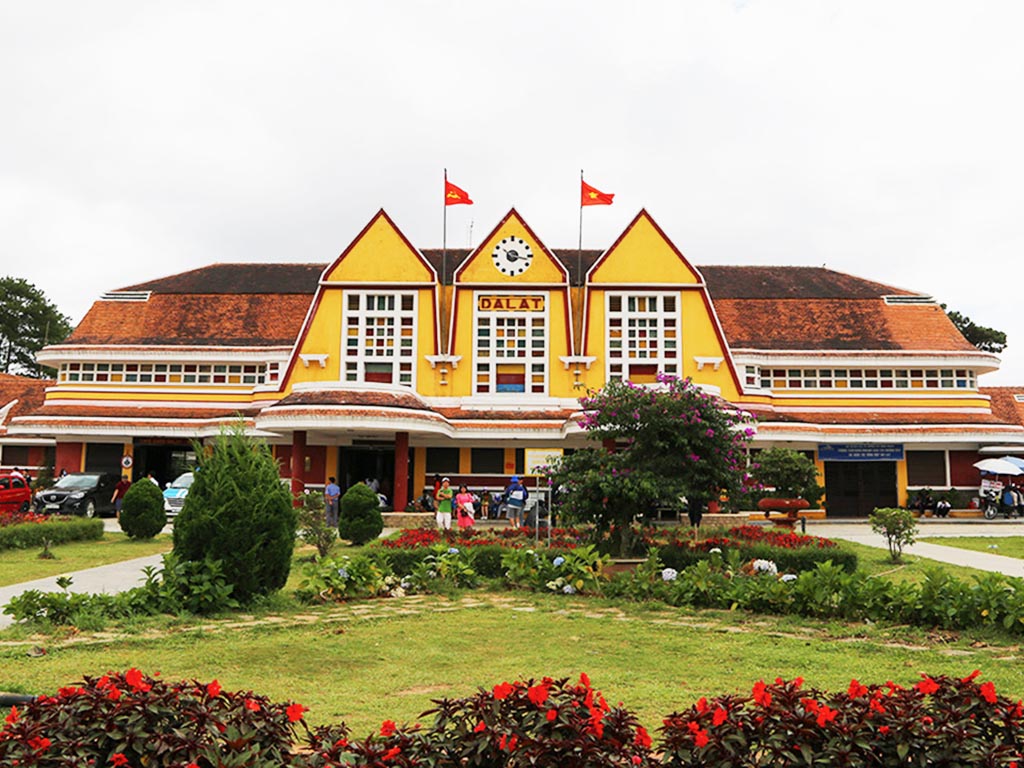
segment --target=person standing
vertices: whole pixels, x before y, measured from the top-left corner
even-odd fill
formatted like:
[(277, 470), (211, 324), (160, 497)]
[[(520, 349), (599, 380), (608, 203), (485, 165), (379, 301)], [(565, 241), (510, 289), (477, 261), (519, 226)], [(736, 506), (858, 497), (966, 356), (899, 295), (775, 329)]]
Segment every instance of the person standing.
[(510, 485), (505, 489), (504, 500), (506, 504), (508, 518), (511, 524), (512, 528), (517, 529), (522, 526), (523, 516), (525, 505), (528, 498), (528, 491), (522, 484), (518, 475), (513, 475), (510, 480)]
[(127, 474), (123, 474), (120, 481), (116, 485), (113, 492), (111, 500), (115, 507), (116, 514), (119, 520), (119, 515), (122, 508), (124, 495), (126, 494), (132, 483), (129, 479)]
[(457, 518), (457, 524), (460, 529), (472, 527), (474, 523), (474, 497), (468, 490), (467, 485), (461, 485), (455, 499)]
[(146, 475), (146, 479), (152, 483), (158, 488), (160, 487), (159, 482), (154, 476), (153, 471), (147, 471)]
[(324, 490), (325, 502), (325, 512), (326, 524), (331, 527), (337, 527), (339, 523), (339, 513), (340, 487), (337, 485), (335, 476), (329, 476), (329, 482)]
[(450, 481), (448, 477), (444, 477), (441, 482), (437, 495), (437, 511), (436, 518), (439, 529), (447, 531), (451, 530), (452, 514), (452, 503), (454, 492), (450, 485)]

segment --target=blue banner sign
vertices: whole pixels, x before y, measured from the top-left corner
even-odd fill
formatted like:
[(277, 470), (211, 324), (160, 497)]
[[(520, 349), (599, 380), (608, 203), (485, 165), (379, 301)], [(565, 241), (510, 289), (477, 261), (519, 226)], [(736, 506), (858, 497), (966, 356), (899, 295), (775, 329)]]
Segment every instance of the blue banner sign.
[(900, 444), (818, 444), (818, 459), (824, 461), (900, 461), (904, 459), (904, 446)]

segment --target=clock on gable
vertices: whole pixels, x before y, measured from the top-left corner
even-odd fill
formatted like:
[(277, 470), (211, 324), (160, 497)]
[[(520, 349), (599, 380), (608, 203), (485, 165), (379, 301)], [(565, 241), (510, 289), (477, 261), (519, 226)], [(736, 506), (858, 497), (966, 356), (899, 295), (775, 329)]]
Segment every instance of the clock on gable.
[(495, 246), (491, 255), (494, 267), (505, 275), (514, 276), (520, 275), (530, 267), (533, 257), (533, 252), (529, 245), (521, 238), (509, 236), (503, 239)]

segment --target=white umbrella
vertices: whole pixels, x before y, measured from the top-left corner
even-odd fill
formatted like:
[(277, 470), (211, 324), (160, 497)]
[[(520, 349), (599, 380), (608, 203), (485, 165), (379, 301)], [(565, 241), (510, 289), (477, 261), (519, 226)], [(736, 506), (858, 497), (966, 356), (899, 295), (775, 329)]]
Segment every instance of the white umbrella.
[(1001, 460), (1009, 462), (1022, 469), (1024, 469), (1024, 459), (1012, 456), (1002, 456)]
[(1015, 476), (1024, 475), (1024, 468), (1019, 467), (1015, 463), (999, 458), (986, 458), (972, 465), (982, 471), (994, 474)]

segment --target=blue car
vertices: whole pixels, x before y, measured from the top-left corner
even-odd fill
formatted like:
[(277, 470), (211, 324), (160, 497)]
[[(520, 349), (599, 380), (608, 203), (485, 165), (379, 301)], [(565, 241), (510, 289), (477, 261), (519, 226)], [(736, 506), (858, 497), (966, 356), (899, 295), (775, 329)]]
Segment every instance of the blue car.
[(177, 477), (173, 482), (167, 485), (163, 493), (164, 499), (164, 508), (169, 518), (177, 515), (183, 507), (185, 499), (194, 480), (194, 476), (193, 472), (186, 472)]

